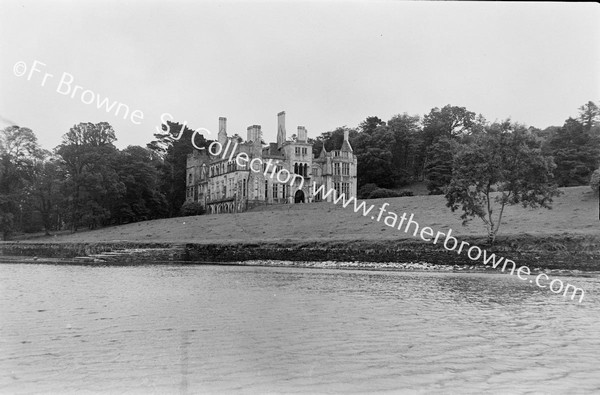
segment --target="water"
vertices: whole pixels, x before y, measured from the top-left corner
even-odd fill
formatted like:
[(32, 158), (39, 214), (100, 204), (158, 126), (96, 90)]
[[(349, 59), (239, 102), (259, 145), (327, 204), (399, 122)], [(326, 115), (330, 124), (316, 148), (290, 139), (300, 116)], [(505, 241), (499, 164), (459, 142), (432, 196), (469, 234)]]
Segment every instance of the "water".
[(587, 290), (581, 305), (506, 275), (483, 273), (384, 272), (221, 266), (159, 266), (97, 267), (10, 264), (0, 266), (0, 393), (212, 393), (216, 392), (277, 393), (388, 392), (453, 393), (510, 392), (587, 393), (600, 392), (600, 277), (560, 277)]

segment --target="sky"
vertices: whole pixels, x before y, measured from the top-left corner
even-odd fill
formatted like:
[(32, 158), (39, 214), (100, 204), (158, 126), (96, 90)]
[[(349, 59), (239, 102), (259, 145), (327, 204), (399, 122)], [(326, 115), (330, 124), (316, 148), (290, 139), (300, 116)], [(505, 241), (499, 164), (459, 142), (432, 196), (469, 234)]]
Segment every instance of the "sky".
[(491, 121), (507, 119), (541, 128), (562, 124), (589, 100), (600, 102), (600, 5), (592, 3), (417, 2), (384, 1), (290, 1), (246, 2), (126, 0), (88, 1), (32, 1), (0, 0), (0, 127), (14, 124), (32, 129), (45, 149), (55, 148), (72, 125), (82, 122), (108, 122), (115, 128), (118, 148), (149, 143), (162, 120), (173, 119), (194, 129), (203, 127), (206, 138), (217, 138), (219, 117), (226, 117), (229, 135), (238, 133), (245, 139), (247, 126), (261, 124), (265, 141), (276, 141), (277, 112), (286, 111), (287, 137), (297, 132), (297, 126), (306, 126), (310, 138), (344, 125), (355, 127), (369, 116), (377, 116), (386, 121), (396, 114), (425, 115), (433, 108), (452, 105), (465, 107)]

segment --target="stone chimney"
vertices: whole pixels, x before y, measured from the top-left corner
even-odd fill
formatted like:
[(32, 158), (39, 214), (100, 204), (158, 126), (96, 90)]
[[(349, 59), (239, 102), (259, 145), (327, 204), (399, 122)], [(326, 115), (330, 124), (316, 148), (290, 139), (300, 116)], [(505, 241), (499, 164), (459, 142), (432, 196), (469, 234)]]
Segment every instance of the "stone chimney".
[(219, 127), (218, 138), (218, 142), (224, 147), (227, 141), (226, 122), (226, 118), (224, 117), (219, 117)]
[(261, 138), (261, 134), (262, 134), (260, 125), (252, 125), (247, 128), (247, 141), (252, 141), (255, 143), (259, 143), (260, 145)]
[(298, 126), (297, 139), (300, 142), (306, 142), (307, 140), (307, 132), (305, 127), (303, 126)]
[(346, 151), (353, 152), (353, 150), (350, 144), (349, 139), (349, 132), (348, 130), (344, 130), (344, 139), (342, 144), (341, 151)]
[(281, 149), (286, 140), (285, 121), (285, 111), (281, 111), (283, 112), (278, 113), (278, 118), (277, 139), (277, 145), (279, 149)]

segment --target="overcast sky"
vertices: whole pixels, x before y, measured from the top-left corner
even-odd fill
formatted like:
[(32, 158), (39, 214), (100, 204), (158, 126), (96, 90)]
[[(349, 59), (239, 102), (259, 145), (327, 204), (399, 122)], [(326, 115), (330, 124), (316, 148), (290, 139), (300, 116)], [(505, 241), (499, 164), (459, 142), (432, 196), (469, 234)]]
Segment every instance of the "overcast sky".
[[(54, 148), (72, 125), (81, 122), (110, 122), (117, 132), (118, 146), (144, 145), (151, 140), (163, 113), (170, 113), (178, 122), (186, 121), (193, 128), (206, 128), (216, 137), (220, 115), (228, 118), (228, 132), (246, 137), (247, 125), (261, 124), (266, 142), (276, 140), (277, 112), (286, 110), (288, 136), (296, 132), (297, 125), (304, 125), (311, 137), (344, 125), (354, 127), (368, 116), (376, 115), (385, 120), (398, 113), (425, 115), (433, 108), (453, 104), (482, 114), (490, 121), (508, 118), (539, 128), (561, 124), (588, 100), (600, 101), (600, 8), (598, 4), (351, 1), (310, 2), (92, 1), (0, 1), (0, 125), (15, 124), (32, 128), (45, 148)], [(133, 121), (106, 111), (82, 102), (81, 91), (87, 90), (84, 101), (108, 98), (140, 111)], [(57, 92), (65, 72), (74, 77), (71, 85), (61, 85), (67, 96)], [(43, 62), (33, 74), (27, 79), (34, 61)], [(25, 76), (15, 75), (23, 72), (17, 62), (25, 62)], [(75, 84), (83, 87), (71, 97)], [(52, 73), (42, 87), (44, 73)]]

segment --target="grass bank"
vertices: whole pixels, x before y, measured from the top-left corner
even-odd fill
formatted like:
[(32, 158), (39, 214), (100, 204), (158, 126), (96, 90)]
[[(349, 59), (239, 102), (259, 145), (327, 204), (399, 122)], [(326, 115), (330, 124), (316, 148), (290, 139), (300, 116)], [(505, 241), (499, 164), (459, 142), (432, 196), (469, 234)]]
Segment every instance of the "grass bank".
[[(63, 250), (86, 251), (157, 245), (185, 246), (184, 259), (198, 262), (266, 259), (395, 262), (425, 261), (450, 264), (473, 264), (465, 255), (446, 251), (442, 246), (423, 241), (401, 231), (356, 213), (351, 209), (328, 203), (314, 203), (297, 205), (264, 206), (245, 213), (175, 218), (145, 222), (19, 242), (3, 244), (0, 248), (6, 256), (20, 247), (26, 256), (41, 245), (64, 245)], [(563, 194), (555, 200), (552, 210), (531, 210), (515, 206), (506, 208), (497, 244), (492, 249), (521, 264), (557, 269), (600, 270), (600, 227), (597, 198), (588, 187), (563, 188)], [(410, 197), (369, 200), (365, 202), (375, 205), (374, 212), (385, 202), (389, 203), (388, 211), (411, 214), (421, 227), (429, 226), (436, 231), (447, 232), (450, 228), (454, 236), (473, 245), (486, 247), (485, 228), (478, 218), (463, 227), (458, 214), (446, 209), (443, 196), (417, 196)]]

